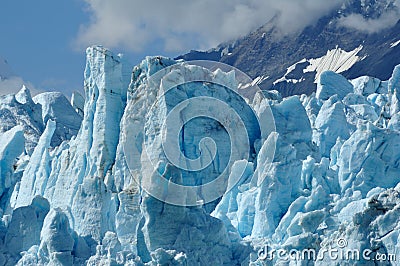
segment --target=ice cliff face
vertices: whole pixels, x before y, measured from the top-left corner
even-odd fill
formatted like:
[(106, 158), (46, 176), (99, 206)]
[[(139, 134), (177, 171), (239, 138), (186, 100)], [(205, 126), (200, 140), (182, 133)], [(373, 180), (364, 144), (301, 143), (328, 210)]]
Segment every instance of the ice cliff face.
[[(383, 81), (370, 77), (362, 77), (349, 81), (334, 72), (322, 72), (316, 94), (282, 98), (276, 91), (245, 100), (239, 96), (236, 72), (214, 71), (161, 57), (148, 57), (133, 69), (123, 58), (101, 47), (89, 47), (87, 51), (83, 119), (78, 134), (54, 147), (55, 136), (71, 137), (64, 128), (76, 122), (63, 108), (65, 102), (59, 94), (45, 94), (31, 99), (26, 92), (2, 98), (11, 107), (38, 106), (37, 119), (43, 126), (32, 154), (23, 158), (26, 128), (12, 123), (0, 136), (0, 201), (3, 219), (0, 225), (0, 265), (267, 265), (346, 265), (368, 265), (368, 258), (331, 258), (323, 248), (329, 247), (344, 250), (370, 250), (369, 259), (383, 254), (399, 256), (399, 170), (400, 117), (400, 67), (396, 67), (390, 80)], [(266, 252), (273, 249), (282, 251), (313, 249), (320, 260), (292, 260)], [(219, 194), (220, 183), (211, 183), (220, 175), (230, 189)], [(83, 110), (79, 97), (75, 95), (72, 108)], [(241, 129), (248, 133), (245, 138), (236, 137), (240, 144), (231, 144)], [(169, 150), (169, 145), (175, 140), (170, 134), (177, 136), (177, 150)], [(240, 113), (241, 123), (229, 112)], [(273, 115), (274, 125), (267, 119), (269, 113)], [(178, 127), (168, 127), (168, 118)], [(209, 189), (203, 185), (216, 184)]]
[(24, 129), (24, 133), (26, 141), (26, 149), (28, 154), (32, 153), (34, 148), (35, 147), (40, 136), (44, 129), (44, 126), (42, 122), (41, 110), (41, 106), (34, 103), (31, 97), (29, 90), (25, 86), (15, 95), (9, 95), (1, 96), (0, 100), (1, 108), (1, 132), (5, 132), (18, 125), (22, 125)]
[(0, 132), (5, 132), (18, 125), (22, 126), (26, 142), (25, 148), (28, 155), (32, 153), (39, 140), (45, 128), (46, 123), (50, 119), (58, 122), (57, 126), (57, 130), (52, 139), (51, 147), (55, 147), (61, 144), (62, 141), (69, 140), (72, 136), (77, 134), (82, 119), (80, 115), (75, 112), (65, 96), (57, 92), (49, 92), (40, 94), (32, 98), (29, 89), (23, 86), (21, 90), (16, 94), (5, 95), (0, 97)]
[(55, 147), (61, 144), (62, 141), (70, 139), (77, 134), (82, 120), (82, 118), (77, 112), (79, 113), (79, 109), (75, 111), (71, 106), (66, 97), (62, 94), (58, 92), (46, 92), (48, 93), (43, 93), (36, 96), (32, 99), (34, 103), (41, 105), (42, 109), (42, 119), (44, 126), (49, 120), (53, 120), (57, 122), (56, 130), (51, 141), (51, 146)]

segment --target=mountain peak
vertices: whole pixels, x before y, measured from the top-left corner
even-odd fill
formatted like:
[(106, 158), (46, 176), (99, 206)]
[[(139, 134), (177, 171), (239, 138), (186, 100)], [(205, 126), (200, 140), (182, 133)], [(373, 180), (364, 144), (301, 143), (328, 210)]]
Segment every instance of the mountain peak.
[(332, 70), (338, 73), (342, 73), (347, 79), (353, 79), (363, 74), (376, 77), (384, 81), (390, 78), (393, 68), (400, 63), (400, 49), (399, 43), (400, 25), (399, 20), (400, 14), (399, 10), (400, 2), (395, 0), (343, 0), (343, 4), (327, 15), (320, 18), (316, 23), (296, 32), (284, 34), (278, 30), (279, 19), (276, 17), (263, 26), (247, 35), (231, 42), (220, 45), (217, 49), (213, 49), (206, 52), (191, 52), (179, 57), (186, 60), (217, 60), (238, 68), (254, 79), (260, 78), (259, 88), (266, 90), (277, 90), (284, 96), (315, 92), (319, 74), (326, 70)]
[(379, 18), (383, 13), (399, 8), (398, 0), (348, 0), (342, 5), (341, 10), (345, 15), (353, 13), (360, 14), (364, 17), (368, 18), (373, 19)]

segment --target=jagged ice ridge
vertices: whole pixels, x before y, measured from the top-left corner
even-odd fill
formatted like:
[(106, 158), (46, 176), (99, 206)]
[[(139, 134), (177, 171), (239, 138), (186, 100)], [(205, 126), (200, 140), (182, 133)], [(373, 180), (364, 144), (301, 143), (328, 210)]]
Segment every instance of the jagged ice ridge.
[[(255, 265), (289, 263), (276, 258), (263, 262), (258, 253), (267, 244), (270, 248), (290, 250), (314, 249), (319, 256), (322, 251), (321, 244), (335, 246), (341, 238), (347, 241), (347, 249), (372, 249), (373, 254), (394, 254), (400, 259), (399, 241), (400, 177), (400, 66), (396, 67), (389, 81), (381, 81), (372, 77), (362, 77), (349, 81), (340, 75), (330, 71), (321, 73), (316, 94), (283, 98), (276, 92), (268, 92), (250, 102), (261, 122), (265, 114), (262, 110), (269, 105), (274, 116), (276, 129), (268, 134), (254, 130), (250, 137), (255, 153), (247, 159), (235, 161), (229, 172), (229, 179), (240, 176), (238, 184), (220, 199), (204, 206), (186, 207), (170, 205), (151, 196), (141, 189), (134, 177), (144, 180), (151, 179), (149, 165), (144, 164), (144, 143), (150, 138), (158, 140), (162, 137), (156, 127), (147, 127), (146, 136), (141, 129), (149, 121), (163, 121), (170, 107), (177, 103), (177, 98), (185, 99), (195, 95), (214, 95), (238, 105), (230, 95), (209, 84), (189, 84), (176, 91), (176, 97), (162, 97), (152, 117), (146, 117), (157, 96), (162, 94), (162, 87), (148, 87), (146, 81), (157, 71), (178, 63), (190, 73), (201, 70), (191, 67), (184, 62), (161, 57), (148, 57), (133, 69), (123, 58), (101, 47), (89, 47), (87, 53), (84, 108), (82, 99), (77, 94), (67, 113), (65, 101), (59, 94), (43, 94), (32, 99), (25, 88), (19, 94), (0, 97), (1, 118), (14, 117), (0, 133), (0, 202), (2, 218), (0, 226), (0, 265)], [(186, 174), (165, 162), (165, 155), (157, 141), (150, 148), (150, 155), (161, 160), (156, 169), (175, 182), (202, 183), (208, 182), (207, 176)], [(224, 147), (226, 134), (211, 121), (201, 120), (187, 128), (193, 138), (185, 138), (180, 144), (190, 156), (198, 156), (196, 130), (210, 121), (210, 134)], [(312, 265), (373, 265), (371, 260), (333, 260), (326, 256), (322, 260), (306, 262)], [(217, 70), (213, 79), (236, 85), (235, 75)], [(123, 143), (133, 135), (136, 144), (132, 146), (132, 161), (127, 165)], [(176, 71), (166, 76), (164, 84), (184, 79), (185, 75)], [(270, 139), (276, 140), (276, 150), (271, 164), (267, 163)], [(216, 157), (220, 163), (226, 160), (223, 149)], [(213, 171), (220, 171), (219, 164), (213, 162)], [(34, 112), (17, 111), (29, 108)], [(294, 262), (289, 265), (307, 265)], [(80, 124), (79, 132), (73, 130)]]

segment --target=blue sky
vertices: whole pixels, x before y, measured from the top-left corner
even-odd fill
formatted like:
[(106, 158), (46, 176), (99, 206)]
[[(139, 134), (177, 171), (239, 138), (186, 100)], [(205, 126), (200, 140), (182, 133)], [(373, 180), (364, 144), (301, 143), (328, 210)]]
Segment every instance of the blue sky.
[[(204, 50), (214, 47), (222, 42), (235, 39), (261, 26), (279, 12), (278, 26), (282, 33), (299, 30), (313, 23), (319, 18), (342, 4), (344, 0), (277, 0), (170, 0), (166, 1), (154, 0), (9, 0), (2, 0), (0, 11), (0, 58), (6, 59), (14, 71), (28, 87), (44, 90), (60, 90), (69, 96), (73, 90), (83, 90), (83, 72), (85, 65), (85, 48), (90, 45), (101, 44), (116, 53), (124, 53), (126, 57), (134, 66), (147, 55), (163, 55), (173, 57), (194, 49)], [(0, 83), (0, 95), (10, 92), (9, 88)]]
[(0, 17), (0, 32), (1, 36), (0, 47), (0, 56), (7, 60), (16, 75), (22, 76), (24, 80), (33, 83), (35, 87), (45, 90), (55, 89), (69, 91), (82, 87), (82, 76), (85, 60), (83, 51), (77, 51), (72, 49), (72, 41), (80, 24), (85, 22), (88, 19), (83, 10), (83, 3), (76, 0), (40, 0), (36, 1), (22, 0), (7, 0), (1, 2)]
[[(22, 77), (24, 81), (41, 90), (53, 90), (62, 91), (69, 95), (74, 90), (82, 90), (83, 84), (83, 72), (85, 64), (85, 46), (76, 46), (77, 35), (81, 26), (90, 22), (90, 11), (86, 2), (78, 0), (7, 0), (1, 2), (0, 15), (0, 57), (5, 58), (15, 74)], [(116, 52), (125, 52), (134, 65), (150, 51), (143, 50), (133, 53), (126, 49), (116, 47)]]

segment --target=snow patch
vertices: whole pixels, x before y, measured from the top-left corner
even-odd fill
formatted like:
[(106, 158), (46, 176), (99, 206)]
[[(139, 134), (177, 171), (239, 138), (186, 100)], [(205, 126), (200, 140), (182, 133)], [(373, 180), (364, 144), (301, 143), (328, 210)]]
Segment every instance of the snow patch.
[(393, 48), (399, 45), (400, 44), (400, 40), (397, 41), (390, 44), (390, 47)]
[(303, 63), (307, 62), (307, 60), (305, 58), (301, 60), (287, 68), (287, 70), (284, 76), (274, 82), (273, 85), (275, 85), (281, 82), (285, 82), (285, 81), (289, 83), (290, 82), (295, 84), (301, 82), (305, 80), (304, 78), (296, 79), (287, 79), (287, 75), (289, 74), (296, 69), (297, 65)]
[(263, 76), (259, 76), (254, 79), (251, 83), (247, 83), (243, 84), (241, 82), (238, 86), (239, 89), (244, 89), (255, 86), (261, 84), (261, 83), (269, 78), (269, 76), (265, 75), (261, 75)]
[(319, 83), (318, 82), (323, 71), (329, 70), (333, 71), (337, 73), (341, 73), (351, 68), (356, 62), (360, 61), (360, 57), (357, 55), (363, 48), (362, 44), (360, 46), (351, 51), (348, 52), (336, 46), (336, 48), (328, 51), (326, 55), (319, 58), (312, 59), (306, 60), (311, 64), (307, 68), (303, 70), (304, 73), (317, 71), (315, 79), (315, 83)]

